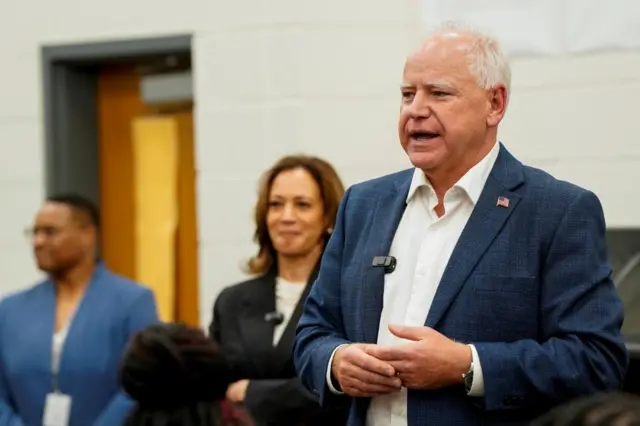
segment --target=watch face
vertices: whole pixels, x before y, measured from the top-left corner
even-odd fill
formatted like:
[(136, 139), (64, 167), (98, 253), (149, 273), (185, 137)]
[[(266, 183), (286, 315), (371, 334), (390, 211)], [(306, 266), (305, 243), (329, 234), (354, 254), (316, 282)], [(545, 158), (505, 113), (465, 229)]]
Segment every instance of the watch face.
[(465, 389), (467, 393), (471, 390), (472, 385), (473, 381), (473, 371), (472, 371), (465, 375), (464, 380)]

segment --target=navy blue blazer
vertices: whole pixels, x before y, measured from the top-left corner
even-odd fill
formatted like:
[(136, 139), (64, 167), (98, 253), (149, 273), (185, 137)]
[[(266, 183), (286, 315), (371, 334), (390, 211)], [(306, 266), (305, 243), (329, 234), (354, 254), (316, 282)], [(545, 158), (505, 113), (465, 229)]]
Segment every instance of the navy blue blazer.
[[(131, 335), (150, 324), (158, 321), (154, 296), (150, 290), (127, 279), (111, 273), (100, 263), (71, 323), (62, 352), (58, 379), (60, 391), (73, 397), (69, 426), (117, 426), (122, 424), (134, 404), (120, 389), (119, 370), (124, 349)], [(55, 311), (55, 296), (53, 282), (46, 280), (29, 289), (10, 296), (0, 302), (0, 426), (42, 426), (45, 397), (53, 390), (51, 366)]]
[[(522, 165), (501, 145), (499, 155), (477, 204), (453, 251), (424, 324), (457, 341), (475, 344), (484, 375), (485, 395), (482, 399), (466, 396), (461, 385), (433, 391), (409, 390), (408, 395), (408, 425), (446, 424), (473, 425), (515, 424), (530, 419), (549, 407), (579, 395), (621, 387), (628, 362), (628, 356), (620, 330), (623, 319), (622, 305), (612, 282), (605, 238), (605, 222), (601, 204), (593, 193), (553, 177), (542, 171)], [(371, 266), (373, 257), (387, 255), (403, 211), (413, 171), (408, 170), (352, 186), (342, 200), (334, 232), (324, 254), (318, 278), (311, 291), (298, 326), (294, 349), (294, 361), (300, 378), (307, 387), (318, 394), (322, 403), (332, 396), (324, 379), (330, 355), (338, 345), (353, 342), (376, 343), (383, 300), (384, 270)], [(370, 399), (357, 398), (352, 405), (348, 425), (363, 425)], [(500, 196), (510, 200), (507, 208), (496, 205)]]

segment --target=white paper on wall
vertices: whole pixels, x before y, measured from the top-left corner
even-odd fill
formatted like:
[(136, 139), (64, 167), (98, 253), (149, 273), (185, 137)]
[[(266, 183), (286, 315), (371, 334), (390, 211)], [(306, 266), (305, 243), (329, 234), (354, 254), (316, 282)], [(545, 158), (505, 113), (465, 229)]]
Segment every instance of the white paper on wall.
[(562, 25), (554, 20), (559, 18), (558, 9), (562, 0), (423, 0), (423, 24), (429, 29), (436, 27), (447, 21), (462, 22), (480, 30), (488, 32), (501, 40), (503, 47), (510, 56), (514, 56), (557, 53), (562, 39)]
[(596, 51), (640, 48), (640, 1), (636, 0), (422, 0), (422, 23), (428, 30), (447, 21), (461, 22), (490, 33), (500, 39), (504, 48), (510, 56), (551, 55), (558, 54), (581, 53)]
[(564, 0), (566, 17), (565, 38), (566, 53), (581, 53), (606, 50), (627, 50), (640, 48), (640, 0)]

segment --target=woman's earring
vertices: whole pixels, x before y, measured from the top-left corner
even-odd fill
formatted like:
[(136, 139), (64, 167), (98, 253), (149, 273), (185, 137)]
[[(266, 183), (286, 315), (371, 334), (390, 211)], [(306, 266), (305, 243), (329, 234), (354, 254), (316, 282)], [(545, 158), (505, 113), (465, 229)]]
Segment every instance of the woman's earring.
[(326, 233), (327, 231), (327, 234), (331, 235), (333, 231), (333, 228), (327, 228)]

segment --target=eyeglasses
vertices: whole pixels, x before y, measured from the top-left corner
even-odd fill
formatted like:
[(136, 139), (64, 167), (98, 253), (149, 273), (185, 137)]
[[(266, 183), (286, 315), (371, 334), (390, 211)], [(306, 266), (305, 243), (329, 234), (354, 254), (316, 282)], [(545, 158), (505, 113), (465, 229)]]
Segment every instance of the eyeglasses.
[(62, 232), (62, 228), (52, 227), (34, 227), (32, 228), (25, 228), (24, 233), (25, 237), (32, 239), (39, 235), (37, 234), (42, 234), (43, 237), (48, 238), (52, 238), (56, 236)]

